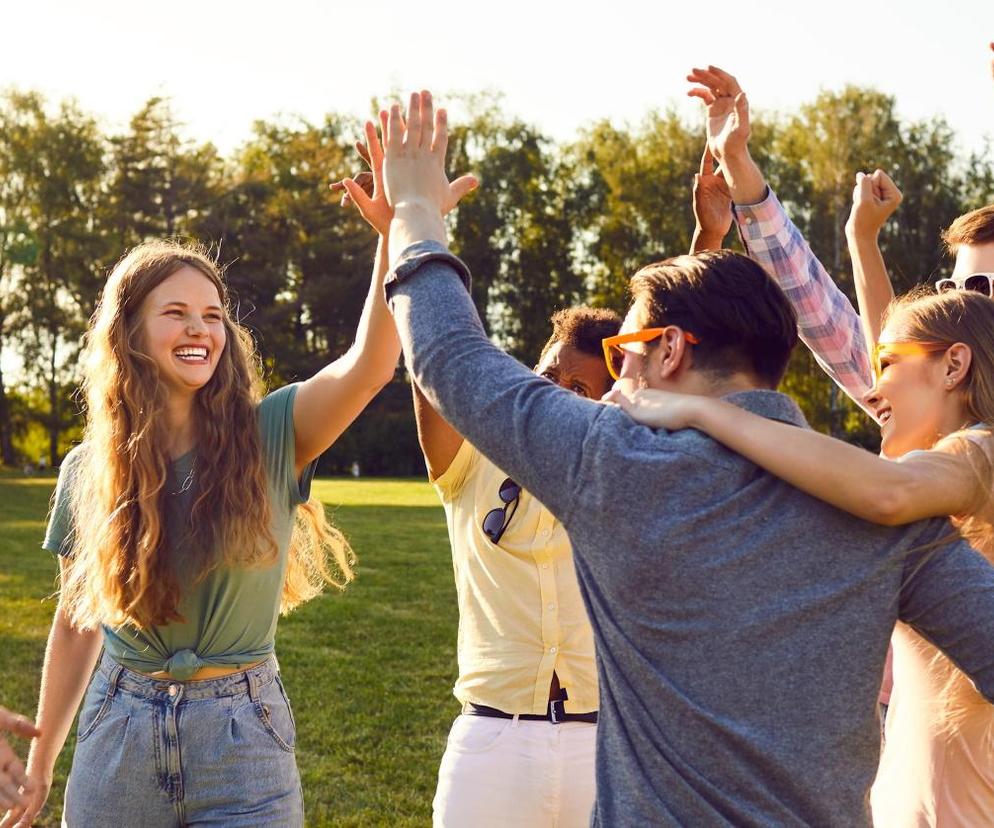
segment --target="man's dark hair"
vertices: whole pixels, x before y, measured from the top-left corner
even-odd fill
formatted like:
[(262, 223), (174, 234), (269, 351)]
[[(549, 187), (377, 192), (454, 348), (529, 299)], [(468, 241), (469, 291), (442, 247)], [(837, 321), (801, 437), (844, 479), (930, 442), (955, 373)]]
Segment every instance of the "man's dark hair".
[(994, 205), (988, 205), (958, 217), (941, 235), (949, 253), (955, 255), (961, 245), (979, 245), (994, 242)]
[(746, 256), (723, 250), (676, 257), (644, 267), (631, 279), (630, 288), (634, 301), (642, 300), (647, 316), (643, 323), (646, 328), (675, 325), (696, 336), (701, 342), (692, 346), (693, 368), (724, 377), (739, 371), (749, 372), (769, 388), (776, 388), (783, 376), (792, 350), (798, 339), (796, 316), (785, 294), (760, 265)]
[(616, 335), (619, 331), (622, 321), (621, 317), (612, 310), (580, 306), (557, 311), (551, 316), (552, 334), (541, 351), (539, 362), (543, 358), (552, 346), (559, 342), (566, 346), (571, 346), (584, 353), (600, 357), (603, 352), (601, 342), (604, 338)]

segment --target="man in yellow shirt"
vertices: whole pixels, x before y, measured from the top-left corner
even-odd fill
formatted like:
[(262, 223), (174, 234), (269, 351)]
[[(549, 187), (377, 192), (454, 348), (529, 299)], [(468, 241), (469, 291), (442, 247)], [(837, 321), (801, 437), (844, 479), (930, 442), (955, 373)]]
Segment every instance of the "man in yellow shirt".
[[(450, 730), (433, 805), (435, 826), (588, 826), (595, 792), (594, 763), (598, 693), (592, 632), (577, 585), (569, 539), (564, 528), (545, 507), (469, 444), (433, 409), (415, 385), (415, 407), (419, 437), (431, 480), (438, 491), (447, 516), (460, 614), (458, 641), (459, 675), (453, 692), (464, 708)], [(552, 316), (553, 331), (534, 372), (582, 396), (598, 401), (612, 384), (603, 359), (601, 340), (618, 332), (621, 320), (614, 312), (576, 307)]]

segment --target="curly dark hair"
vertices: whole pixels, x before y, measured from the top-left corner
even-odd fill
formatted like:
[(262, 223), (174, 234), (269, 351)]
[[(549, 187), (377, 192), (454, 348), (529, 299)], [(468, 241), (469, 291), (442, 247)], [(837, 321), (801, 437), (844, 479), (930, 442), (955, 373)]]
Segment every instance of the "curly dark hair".
[(608, 309), (580, 306), (556, 311), (551, 317), (552, 333), (542, 350), (539, 358), (540, 362), (552, 346), (560, 342), (589, 355), (598, 356), (602, 354), (602, 340), (619, 332), (623, 319), (615, 312)]

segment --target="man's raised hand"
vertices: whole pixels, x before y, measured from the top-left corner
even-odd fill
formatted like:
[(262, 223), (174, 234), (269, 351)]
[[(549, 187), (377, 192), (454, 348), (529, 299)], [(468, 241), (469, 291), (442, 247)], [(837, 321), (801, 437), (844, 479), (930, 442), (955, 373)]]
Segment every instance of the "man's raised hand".
[(386, 122), (384, 181), (387, 200), (392, 207), (405, 204), (418, 204), (444, 215), (453, 209), (461, 198), (477, 186), (477, 179), (470, 175), (464, 175), (450, 182), (445, 174), (445, 158), (448, 140), (446, 111), (442, 109), (435, 111), (430, 91), (411, 94), (406, 123), (402, 116), (399, 104), (392, 106)]
[(750, 131), (748, 102), (744, 93), (734, 77), (715, 66), (709, 66), (705, 69), (694, 68), (686, 78), (696, 85), (687, 92), (688, 96), (700, 98), (707, 107), (707, 135), (709, 148), (718, 162), (724, 162), (726, 157), (741, 155), (746, 153)]

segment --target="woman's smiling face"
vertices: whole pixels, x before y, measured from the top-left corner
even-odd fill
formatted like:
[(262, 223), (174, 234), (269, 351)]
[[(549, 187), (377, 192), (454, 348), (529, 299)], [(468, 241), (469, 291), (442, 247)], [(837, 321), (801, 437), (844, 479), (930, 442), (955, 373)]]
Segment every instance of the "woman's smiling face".
[(908, 352), (899, 348), (887, 349), (887, 343), (899, 345), (907, 344), (910, 340), (898, 314), (883, 330), (880, 337), (879, 372), (875, 386), (867, 396), (866, 401), (873, 409), (881, 426), (881, 452), (888, 457), (898, 457), (912, 450), (931, 448), (942, 433), (948, 399), (945, 365), (941, 348)]
[(173, 393), (190, 394), (205, 386), (213, 375), (226, 343), (224, 312), (216, 285), (204, 274), (193, 266), (184, 266), (164, 280), (148, 294), (141, 306), (144, 348), (159, 368), (160, 377)]

